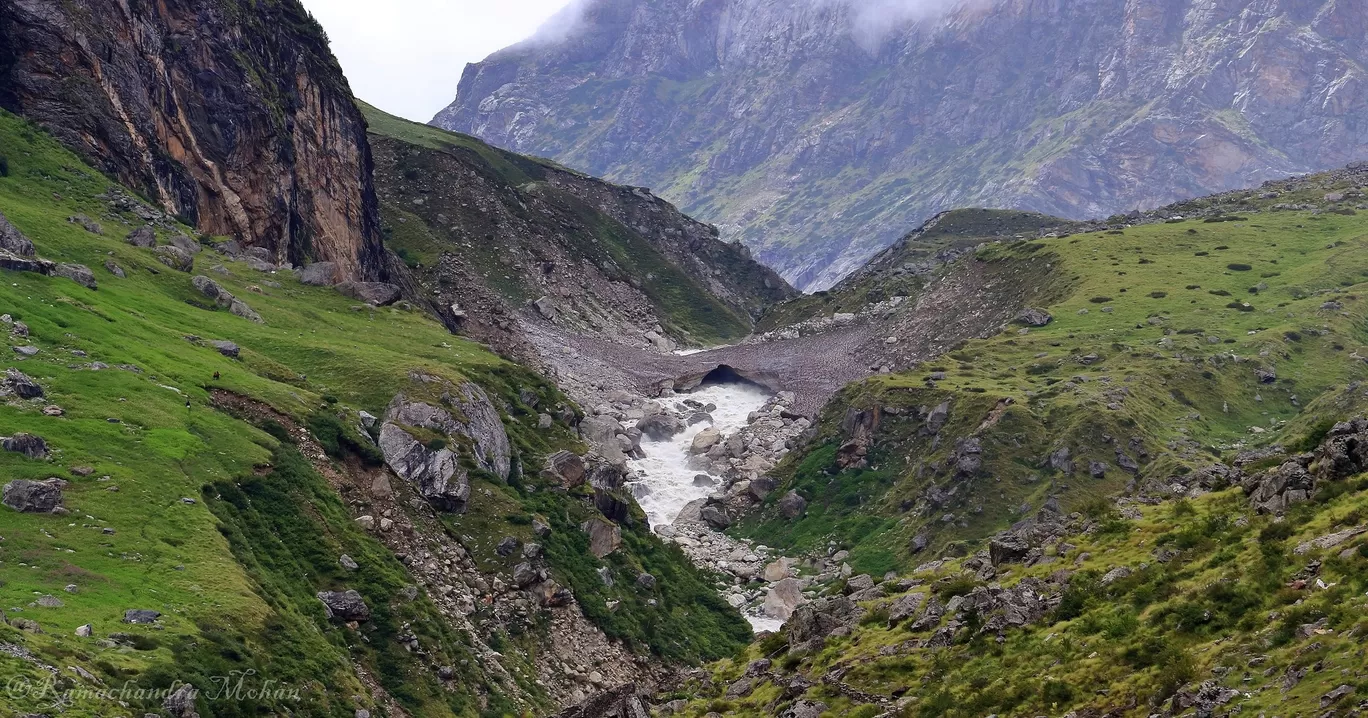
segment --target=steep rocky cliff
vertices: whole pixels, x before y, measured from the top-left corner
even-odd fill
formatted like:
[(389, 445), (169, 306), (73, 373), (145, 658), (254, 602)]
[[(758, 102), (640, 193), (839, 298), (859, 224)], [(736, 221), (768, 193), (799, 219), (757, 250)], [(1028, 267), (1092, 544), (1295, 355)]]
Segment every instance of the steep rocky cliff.
[(1368, 155), (1368, 127), (1364, 126), (1367, 5), (1343, 0), (974, 0), (955, 3), (939, 15), (891, 19), (872, 12), (906, 4), (845, 1), (796, 3), (773, 0), (590, 0), (557, 32), (511, 47), (465, 69), (455, 102), (432, 121), (520, 152), (542, 155), (617, 181), (649, 186), (691, 214), (718, 224), (724, 238), (740, 238), (792, 282), (806, 289), (826, 288), (912, 227), (941, 210), (964, 206), (1023, 208), (1071, 218), (1102, 216), (1243, 186), (1268, 178), (1338, 166)]
[(277, 260), (300, 264), (309, 259), (337, 261), (349, 275), (375, 278), (385, 272), (364, 122), (320, 27), (295, 0), (272, 0), (245, 5), (233, 0), (173, 0), (162, 2), (16, 0), (0, 4), (0, 105), (40, 125), (120, 182), (139, 190), (165, 211), (208, 233), (232, 236), (244, 244), (267, 248)]

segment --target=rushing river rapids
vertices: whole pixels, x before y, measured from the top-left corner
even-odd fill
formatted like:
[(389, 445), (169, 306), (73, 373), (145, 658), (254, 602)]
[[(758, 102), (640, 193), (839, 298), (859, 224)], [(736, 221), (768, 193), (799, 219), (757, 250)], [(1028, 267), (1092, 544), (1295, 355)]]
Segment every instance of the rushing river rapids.
[(747, 426), (748, 415), (762, 407), (770, 396), (764, 389), (750, 384), (736, 383), (704, 385), (692, 392), (661, 400), (666, 407), (686, 417), (698, 411), (683, 404), (686, 399), (717, 406), (709, 413), (714, 421), (697, 423), (666, 441), (641, 440), (640, 447), (647, 457), (629, 462), (629, 466), (640, 478), (631, 484), (638, 502), (646, 513), (652, 528), (672, 523), (686, 504), (709, 495), (724, 482), (714, 475), (712, 484), (695, 485), (695, 477), (708, 472), (689, 467), (690, 445), (699, 432), (711, 425), (725, 437)]

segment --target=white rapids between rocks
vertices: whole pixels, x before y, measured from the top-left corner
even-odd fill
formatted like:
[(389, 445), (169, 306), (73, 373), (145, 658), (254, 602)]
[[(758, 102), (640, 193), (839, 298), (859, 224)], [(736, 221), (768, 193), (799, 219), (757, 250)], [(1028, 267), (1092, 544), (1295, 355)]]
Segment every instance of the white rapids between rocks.
[[(728, 383), (705, 386), (692, 392), (661, 399), (660, 403), (686, 417), (698, 411), (683, 405), (684, 400), (691, 399), (704, 405), (714, 404), (717, 408), (709, 413), (714, 421), (696, 423), (667, 441), (654, 441), (643, 437), (639, 445), (647, 458), (628, 461), (628, 466), (641, 478), (631, 482), (634, 495), (647, 516), (651, 528), (672, 523), (687, 503), (711, 495), (717, 486), (694, 486), (694, 477), (709, 472), (689, 467), (690, 447), (695, 435), (710, 426), (719, 431), (724, 439), (747, 425), (749, 415), (763, 406), (770, 396), (763, 389), (747, 384)], [(714, 475), (715, 485), (722, 485), (722, 479)]]
[[(704, 405), (714, 404), (717, 408), (709, 413), (714, 421), (696, 423), (667, 441), (655, 441), (643, 438), (639, 444), (646, 458), (628, 461), (629, 467), (639, 478), (629, 483), (639, 504), (646, 513), (651, 528), (671, 524), (686, 504), (709, 495), (725, 482), (714, 474), (715, 485), (694, 486), (694, 477), (710, 472), (689, 467), (690, 449), (694, 436), (710, 425), (722, 434), (723, 439), (746, 427), (751, 413), (762, 408), (771, 395), (758, 387), (733, 382), (702, 387), (692, 392), (660, 400), (662, 404), (686, 417), (699, 410), (683, 405), (684, 399), (691, 399)], [(756, 632), (779, 630), (783, 622), (760, 614), (752, 609), (743, 613)]]

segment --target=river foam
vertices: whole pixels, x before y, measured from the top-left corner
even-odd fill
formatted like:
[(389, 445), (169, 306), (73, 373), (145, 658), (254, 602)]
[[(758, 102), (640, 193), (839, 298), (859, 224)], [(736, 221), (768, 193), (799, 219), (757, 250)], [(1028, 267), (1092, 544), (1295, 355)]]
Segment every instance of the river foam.
[[(686, 399), (717, 406), (710, 414), (713, 418), (713, 423), (699, 422), (666, 441), (654, 441), (643, 438), (639, 444), (646, 458), (629, 461), (629, 466), (639, 477), (631, 484), (638, 503), (646, 513), (652, 528), (672, 523), (684, 506), (690, 502), (707, 496), (715, 490), (714, 485), (694, 486), (694, 476), (708, 472), (688, 467), (689, 451), (693, 438), (710, 425), (725, 437), (745, 427), (750, 414), (763, 406), (771, 395), (763, 389), (750, 384), (736, 383), (723, 383), (703, 386), (694, 391), (659, 400), (664, 406), (686, 416), (697, 411), (683, 404)], [(722, 484), (721, 478), (713, 476), (717, 486)]]

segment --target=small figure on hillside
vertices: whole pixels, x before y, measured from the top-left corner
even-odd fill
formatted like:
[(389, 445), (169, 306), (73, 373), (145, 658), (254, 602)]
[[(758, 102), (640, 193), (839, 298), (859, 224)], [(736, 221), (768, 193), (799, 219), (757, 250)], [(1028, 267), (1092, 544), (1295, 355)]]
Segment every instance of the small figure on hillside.
[(191, 402), (189, 398), (188, 399), (187, 397), (185, 406), (187, 410), (191, 410)]
[(213, 374), (213, 378), (215, 381), (220, 380), (221, 376), (219, 371), (215, 371)]

